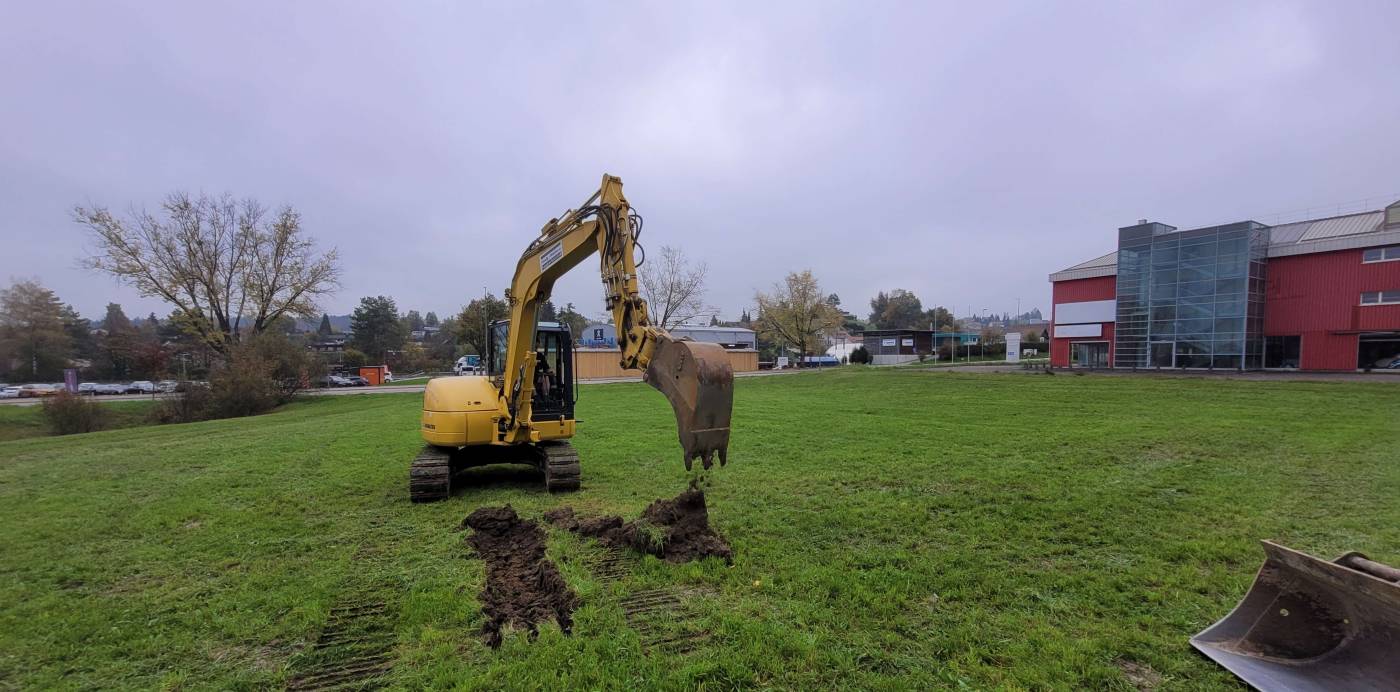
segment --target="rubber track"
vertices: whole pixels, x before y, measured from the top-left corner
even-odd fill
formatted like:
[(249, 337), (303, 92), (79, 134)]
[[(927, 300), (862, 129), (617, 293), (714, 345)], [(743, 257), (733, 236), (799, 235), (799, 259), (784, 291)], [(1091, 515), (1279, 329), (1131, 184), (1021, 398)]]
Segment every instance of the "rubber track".
[(577, 452), (569, 442), (551, 441), (536, 445), (542, 455), (541, 465), (545, 476), (546, 488), (549, 492), (567, 492), (577, 490), (580, 485), (580, 464)]
[(431, 502), (445, 499), (450, 496), (452, 471), (449, 450), (431, 445), (425, 445), (413, 461), (410, 471), (409, 486), (410, 497), (413, 502)]

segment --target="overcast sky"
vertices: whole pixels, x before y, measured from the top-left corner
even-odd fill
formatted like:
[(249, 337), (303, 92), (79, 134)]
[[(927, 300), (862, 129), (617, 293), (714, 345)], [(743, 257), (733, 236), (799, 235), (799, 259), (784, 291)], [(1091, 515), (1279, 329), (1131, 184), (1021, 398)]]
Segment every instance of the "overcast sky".
[[(710, 266), (710, 301), (731, 318), (788, 271), (807, 268), (862, 317), (875, 291), (903, 288), (962, 313), (1049, 307), (1048, 273), (1114, 249), (1116, 228), (1144, 217), (1186, 227), (1241, 220), (1374, 198), (1373, 209), (1400, 193), (1400, 2), (921, 3), (332, 3), (50, 2), (5, 2), (0, 14), (0, 279), (36, 277), (91, 318), (113, 299), (134, 315), (170, 308), (75, 266), (86, 240), (69, 215), (74, 204), (156, 207), (169, 190), (224, 192), (297, 207), (310, 234), (343, 255), (343, 288), (323, 308), (345, 314), (365, 295), (391, 294), (402, 309), (452, 313), (486, 287), (500, 293), (520, 252), (549, 218), (585, 200), (607, 171), (624, 179), (628, 199), (646, 218), (645, 246), (675, 245)], [(554, 298), (598, 314), (602, 290), (591, 260), (559, 284)]]

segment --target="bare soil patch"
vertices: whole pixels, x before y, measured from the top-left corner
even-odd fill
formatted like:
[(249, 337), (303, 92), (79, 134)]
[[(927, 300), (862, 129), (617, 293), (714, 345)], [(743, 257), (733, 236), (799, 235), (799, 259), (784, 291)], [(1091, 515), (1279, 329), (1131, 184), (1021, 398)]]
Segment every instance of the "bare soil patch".
[(545, 557), (546, 535), (537, 522), (520, 518), (509, 505), (502, 507), (484, 507), (472, 512), (463, 523), (474, 531), (466, 540), (485, 561), (486, 580), (479, 597), (487, 621), (482, 627), (486, 643), (494, 649), (500, 645), (505, 626), (528, 629), (532, 638), (537, 635), (537, 624), (553, 618), (565, 634), (570, 633), (572, 622), (571, 613), (578, 603), (577, 596), (568, 586), (555, 564)]
[(700, 560), (709, 557), (719, 557), (732, 563), (732, 548), (709, 525), (707, 508), (703, 490), (692, 487), (671, 499), (659, 499), (651, 503), (637, 520), (625, 522), (619, 516), (579, 517), (569, 505), (545, 512), (545, 520), (560, 528), (597, 539), (608, 546), (627, 549), (656, 556), (669, 562), (677, 563)]

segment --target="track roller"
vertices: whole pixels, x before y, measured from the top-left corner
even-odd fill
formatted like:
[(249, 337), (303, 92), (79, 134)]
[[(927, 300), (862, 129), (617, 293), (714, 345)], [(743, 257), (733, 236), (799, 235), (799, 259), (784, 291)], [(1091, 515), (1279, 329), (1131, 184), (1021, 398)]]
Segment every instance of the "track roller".
[(410, 471), (409, 490), (411, 500), (416, 503), (437, 501), (448, 498), (451, 494), (452, 476), (451, 449), (429, 445), (425, 445), (413, 461)]
[(550, 492), (568, 492), (577, 490), (580, 486), (580, 466), (578, 454), (570, 442), (560, 441), (549, 441), (535, 445), (540, 457), (539, 465), (545, 476), (546, 489)]

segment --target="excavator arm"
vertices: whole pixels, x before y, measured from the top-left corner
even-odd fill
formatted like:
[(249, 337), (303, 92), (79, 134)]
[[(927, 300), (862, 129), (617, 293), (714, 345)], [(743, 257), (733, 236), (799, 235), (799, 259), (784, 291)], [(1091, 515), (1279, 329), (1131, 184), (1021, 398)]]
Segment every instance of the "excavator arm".
[(677, 339), (650, 322), (645, 300), (640, 296), (635, 255), (642, 222), (623, 197), (621, 179), (604, 174), (599, 190), (579, 207), (549, 221), (520, 258), (507, 298), (510, 316), (504, 367), (498, 391), (497, 442), (509, 444), (537, 441), (531, 433), (532, 396), (536, 356), (533, 343), (539, 305), (550, 297), (555, 281), (596, 252), (599, 256), (607, 309), (611, 311), (618, 336), (622, 368), (644, 371), (644, 380), (664, 394), (674, 409), (687, 470), (697, 457), (708, 470), (716, 454), (722, 466), (726, 461), (732, 400), (732, 368), (721, 346)]

